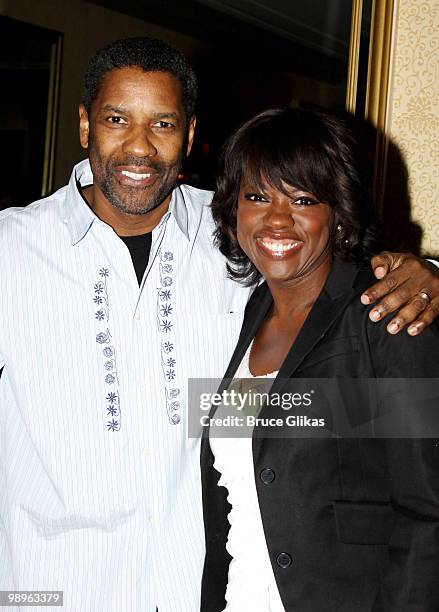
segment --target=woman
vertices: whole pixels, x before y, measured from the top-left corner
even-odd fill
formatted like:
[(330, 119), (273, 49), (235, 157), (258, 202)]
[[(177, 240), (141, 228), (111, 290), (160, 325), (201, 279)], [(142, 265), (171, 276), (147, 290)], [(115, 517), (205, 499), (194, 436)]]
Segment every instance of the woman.
[[(202, 445), (203, 497), (207, 547), (201, 609), (205, 612), (234, 611), (367, 612), (432, 612), (439, 609), (439, 445), (435, 439), (315, 438), (267, 437), (262, 426), (254, 428), (253, 440), (204, 437)], [(383, 326), (373, 326), (358, 297), (373, 280), (368, 267), (361, 264), (373, 247), (374, 234), (370, 227), (370, 193), (357, 143), (346, 123), (321, 113), (295, 109), (265, 111), (241, 127), (228, 141), (221, 159), (217, 193), (213, 203), (219, 247), (229, 260), (228, 271), (237, 281), (256, 285), (263, 275), (266, 281), (257, 288), (248, 304), (241, 334), (221, 388), (233, 377), (269, 376), (274, 378), (271, 393), (281, 393), (288, 378), (396, 378), (439, 377), (439, 334), (435, 325), (417, 338), (388, 335)], [(270, 406), (262, 407), (261, 418), (277, 412)]]

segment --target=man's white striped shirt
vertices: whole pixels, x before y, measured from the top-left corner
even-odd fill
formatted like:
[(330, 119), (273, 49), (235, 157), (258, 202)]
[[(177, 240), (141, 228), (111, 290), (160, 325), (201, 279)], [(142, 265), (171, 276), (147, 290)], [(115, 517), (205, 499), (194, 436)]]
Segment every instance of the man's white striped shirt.
[(199, 605), (204, 546), (198, 440), (187, 438), (186, 400), (187, 378), (222, 377), (237, 339), (248, 293), (226, 277), (224, 259), (212, 244), (213, 223), (209, 207), (211, 194), (183, 185), (174, 191), (170, 208), (153, 234), (150, 260), (140, 290), (128, 249), (111, 228), (95, 216), (81, 196), (78, 186), (93, 183), (88, 161), (76, 165), (69, 184), (50, 197), (23, 208), (3, 212), (0, 221), (0, 366), (5, 365), (0, 385), (0, 589), (63, 590), (66, 612), (127, 611), (195, 612)]

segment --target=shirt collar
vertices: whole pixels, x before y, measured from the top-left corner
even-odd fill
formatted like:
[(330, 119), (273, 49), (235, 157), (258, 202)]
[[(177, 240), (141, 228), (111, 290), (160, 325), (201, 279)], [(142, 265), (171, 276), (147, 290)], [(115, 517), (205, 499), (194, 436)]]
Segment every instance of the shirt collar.
[(169, 209), (164, 218), (168, 219), (171, 215), (174, 217), (178, 227), (188, 240), (190, 240), (189, 225), (189, 219), (188, 212), (181, 188), (178, 185), (173, 191)]
[[(101, 222), (86, 203), (79, 189), (85, 187), (93, 183), (93, 177), (88, 159), (84, 160), (74, 166), (67, 188), (67, 195), (65, 201), (65, 207), (63, 219), (69, 229), (72, 247), (83, 239), (90, 229), (95, 221)], [(190, 239), (188, 213), (181, 189), (178, 187), (173, 191), (169, 209), (159, 224), (166, 223), (171, 215), (175, 218), (178, 227), (188, 240)]]
[(67, 193), (64, 204), (65, 207), (63, 219), (67, 226), (70, 234), (72, 247), (83, 239), (97, 218), (84, 200), (80, 192), (80, 188), (93, 184), (93, 178), (88, 160), (84, 160), (76, 165), (73, 170), (67, 188)]

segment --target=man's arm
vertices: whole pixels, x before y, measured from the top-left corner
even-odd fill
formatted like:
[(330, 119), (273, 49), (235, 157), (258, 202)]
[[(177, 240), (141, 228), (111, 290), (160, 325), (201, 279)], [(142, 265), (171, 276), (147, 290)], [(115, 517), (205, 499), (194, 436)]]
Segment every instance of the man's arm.
[(384, 252), (372, 258), (371, 262), (376, 278), (381, 279), (362, 294), (361, 300), (364, 305), (374, 304), (380, 300), (370, 311), (369, 316), (372, 321), (379, 321), (390, 313), (398, 311), (387, 325), (387, 332), (395, 334), (408, 325), (407, 332), (413, 336), (419, 334), (439, 316), (439, 264), (419, 258), (409, 253), (396, 253)]
[(0, 514), (0, 590), (15, 590), (12, 568), (12, 562), (6, 530), (3, 524), (2, 516)]
[[(6, 524), (8, 522), (7, 491), (7, 481), (4, 462), (4, 448), (5, 444), (4, 439), (4, 415), (2, 412), (7, 406), (0, 406), (0, 497), (0, 590), (14, 590), (11, 554), (7, 533)], [(0, 368), (4, 365), (0, 354)]]

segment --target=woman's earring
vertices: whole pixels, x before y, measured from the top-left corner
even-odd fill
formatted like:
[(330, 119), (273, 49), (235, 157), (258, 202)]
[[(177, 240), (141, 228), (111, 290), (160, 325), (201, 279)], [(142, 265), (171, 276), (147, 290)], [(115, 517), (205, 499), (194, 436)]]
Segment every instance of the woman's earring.
[(349, 239), (345, 238), (343, 241), (342, 237), (343, 237), (342, 231), (343, 233), (343, 228), (341, 224), (340, 223), (336, 226), (336, 230), (338, 234), (338, 238), (337, 238), (340, 242), (342, 244), (346, 247), (349, 245)]

